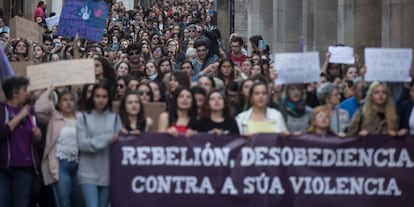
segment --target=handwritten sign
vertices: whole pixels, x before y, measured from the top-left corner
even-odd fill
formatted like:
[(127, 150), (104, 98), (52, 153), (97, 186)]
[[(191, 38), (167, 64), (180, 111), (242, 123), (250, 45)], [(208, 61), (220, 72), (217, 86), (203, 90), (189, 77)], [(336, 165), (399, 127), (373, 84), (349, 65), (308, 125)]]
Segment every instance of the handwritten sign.
[(9, 62), (11, 63), (11, 67), (12, 67), (16, 76), (26, 76), (27, 74), (27, 67), (29, 64), (29, 62), (24, 61), (21, 61), (17, 62)]
[(33, 90), (45, 88), (49, 87), (51, 85), (58, 86), (71, 85), (91, 83), (95, 83), (94, 61), (91, 59), (86, 59), (82, 60), (68, 60), (36, 65), (28, 66), (27, 71), (27, 76), (30, 80), (29, 90)]
[(394, 48), (365, 48), (365, 63), (367, 67), (367, 72), (364, 78), (368, 81), (377, 81), (400, 82), (408, 82), (412, 80), (409, 75), (409, 71), (412, 63), (412, 55), (413, 51), (412, 49)]
[(46, 22), (48, 27), (56, 26), (60, 25), (59, 24), (60, 15), (56, 15), (52, 17), (50, 17), (45, 19)]
[(331, 46), (329, 47), (329, 51), (331, 54), (329, 61), (330, 63), (349, 64), (355, 64), (354, 51), (352, 47), (339, 46), (335, 47), (336, 46)]
[(320, 65), (318, 52), (310, 52), (306, 53), (283, 53), (275, 54), (275, 67), (278, 73), (278, 75), (274, 82), (277, 84), (300, 83), (310, 83), (319, 81), (320, 71)]
[(39, 43), (43, 43), (43, 31), (41, 27), (36, 23), (18, 16), (14, 16), (9, 22), (10, 26), (10, 34), (12, 38), (18, 37), (28, 39), (34, 42)]
[(106, 19), (109, 13), (109, 6), (106, 1), (80, 0), (73, 0), (69, 1), (65, 1), (62, 12), (59, 22), (58, 35), (74, 37), (78, 32), (79, 37), (95, 41), (100, 41), (103, 35), (106, 21)]

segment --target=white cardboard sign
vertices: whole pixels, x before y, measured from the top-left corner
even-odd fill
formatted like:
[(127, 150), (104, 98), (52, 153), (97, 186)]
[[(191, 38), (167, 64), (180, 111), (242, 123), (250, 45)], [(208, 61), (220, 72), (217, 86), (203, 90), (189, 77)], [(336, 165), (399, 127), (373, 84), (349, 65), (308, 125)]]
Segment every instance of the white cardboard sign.
[(410, 48), (407, 49), (403, 48), (365, 48), (365, 62), (367, 69), (365, 76), (365, 80), (370, 81), (375, 81), (398, 82), (408, 82), (412, 80), (409, 75), (409, 71), (411, 67), (412, 61), (412, 56), (413, 50)]
[(275, 54), (275, 68), (278, 74), (275, 80), (275, 84), (303, 83), (309, 83), (318, 82), (320, 78), (321, 69), (320, 68), (319, 56), (318, 52), (308, 52), (306, 53), (283, 53)]
[(329, 46), (329, 51), (331, 54), (329, 60), (330, 63), (349, 64), (355, 64), (354, 51), (352, 47), (340, 46)]

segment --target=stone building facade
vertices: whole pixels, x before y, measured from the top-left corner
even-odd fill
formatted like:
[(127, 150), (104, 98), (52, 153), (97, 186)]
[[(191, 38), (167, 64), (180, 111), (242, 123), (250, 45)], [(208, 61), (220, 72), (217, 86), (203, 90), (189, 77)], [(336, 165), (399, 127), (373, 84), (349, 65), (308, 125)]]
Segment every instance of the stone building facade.
[[(235, 20), (234, 31), (242, 36), (249, 37), (256, 34), (261, 34), (273, 52), (297, 52), (302, 48), (306, 51), (319, 51), (322, 59), (328, 46), (340, 43), (354, 47), (356, 53), (363, 57), (363, 51), (365, 47), (393, 47), (414, 48), (414, 29), (412, 21), (414, 20), (414, 0), (235, 0), (234, 4), (235, 8)], [(222, 24), (220, 28), (226, 26)]]

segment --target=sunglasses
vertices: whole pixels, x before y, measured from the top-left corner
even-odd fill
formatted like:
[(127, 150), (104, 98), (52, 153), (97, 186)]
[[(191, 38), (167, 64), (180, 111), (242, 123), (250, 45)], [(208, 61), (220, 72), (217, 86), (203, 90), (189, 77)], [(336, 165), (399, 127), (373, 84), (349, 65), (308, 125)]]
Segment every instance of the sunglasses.
[(189, 32), (196, 32), (196, 30), (189, 30)]
[(117, 88), (123, 89), (125, 86), (126, 85), (120, 84), (115, 85), (117, 86)]
[(138, 94), (141, 96), (145, 95), (150, 96), (151, 92), (149, 91), (138, 91)]
[(151, 39), (157, 40), (160, 38), (158, 37), (154, 37)]
[(140, 53), (136, 52), (130, 52), (129, 55), (138, 55)]

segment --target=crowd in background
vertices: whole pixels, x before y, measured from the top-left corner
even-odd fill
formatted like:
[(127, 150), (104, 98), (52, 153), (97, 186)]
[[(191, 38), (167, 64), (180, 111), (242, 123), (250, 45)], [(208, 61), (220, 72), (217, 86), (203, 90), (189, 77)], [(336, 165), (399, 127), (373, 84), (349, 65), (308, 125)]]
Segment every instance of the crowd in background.
[[(364, 82), (365, 68), (356, 55), (356, 65), (333, 64), (329, 62), (330, 53), (326, 53), (326, 59), (322, 66), (319, 83), (275, 85), (273, 80), (277, 77), (277, 69), (273, 66), (269, 48), (260, 35), (247, 38), (234, 34), (230, 35), (228, 44), (224, 44), (217, 23), (217, 14), (213, 0), (166, 0), (153, 1), (150, 8), (137, 7), (127, 12), (121, 1), (112, 4), (105, 31), (101, 42), (94, 42), (76, 37), (62, 37), (57, 35), (58, 26), (47, 27), (45, 23), (46, 4), (41, 2), (36, 10), (34, 20), (44, 28), (45, 34), (42, 43), (10, 36), (8, 28), (0, 18), (0, 40), (10, 61), (24, 61), (33, 64), (82, 58), (93, 58), (97, 83), (93, 84), (52, 87), (28, 93), (29, 80), (24, 77), (11, 77), (1, 84), (7, 101), (0, 106), (0, 206), (27, 206), (29, 202), (34, 206), (65, 206), (108, 206), (110, 200), (109, 175), (109, 146), (121, 136), (136, 135), (150, 131), (168, 133), (176, 137), (183, 135), (190, 138), (196, 133), (239, 134), (248, 138), (257, 133), (279, 133), (283, 135), (300, 135), (308, 132), (323, 137), (365, 136), (371, 134), (386, 134), (394, 136), (403, 136), (414, 133), (414, 118), (413, 111), (414, 89), (413, 84), (372, 82)], [(154, 102), (166, 103), (167, 109), (156, 119), (149, 117), (144, 105)], [(51, 191), (36, 182), (40, 174), (44, 185), (51, 186)], [(246, 52), (247, 44), (251, 49), (251, 53)]]

